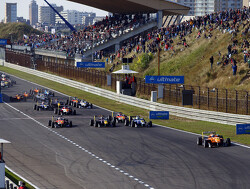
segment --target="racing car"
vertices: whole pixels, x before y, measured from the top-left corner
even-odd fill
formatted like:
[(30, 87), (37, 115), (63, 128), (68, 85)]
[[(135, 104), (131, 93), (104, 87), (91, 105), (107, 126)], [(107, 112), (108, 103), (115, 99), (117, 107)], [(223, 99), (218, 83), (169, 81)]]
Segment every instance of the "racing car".
[(146, 122), (145, 119), (139, 116), (130, 116), (129, 119), (125, 119), (124, 125), (126, 126), (135, 127), (152, 127), (152, 121)]
[(43, 101), (43, 103), (42, 101), (39, 105), (38, 103), (34, 105), (34, 110), (40, 111), (41, 110), (49, 110), (50, 111), (55, 109), (50, 105), (48, 104), (50, 103), (47, 103)]
[(81, 100), (76, 97), (73, 97), (73, 98), (69, 100), (69, 105), (76, 107), (77, 107), (77, 105), (80, 101)]
[(116, 119), (116, 123), (122, 122), (123, 124), (127, 118), (128, 119), (129, 119), (126, 115), (120, 112), (112, 112), (112, 117), (115, 117)]
[(15, 101), (19, 101), (18, 102), (22, 100), (25, 101), (26, 101), (26, 98), (22, 96), (24, 95), (18, 94), (14, 95), (16, 96), (11, 96), (10, 99), (11, 102)]
[(93, 106), (92, 103), (90, 103), (82, 99), (83, 100), (78, 101), (77, 106), (77, 108), (91, 108), (92, 110)]
[(1, 80), (1, 87), (5, 87), (9, 88), (10, 87), (10, 83), (9, 82), (5, 80)]
[[(202, 132), (202, 137), (198, 137), (197, 140), (197, 145), (202, 145), (205, 147), (203, 148), (211, 147), (209, 148), (214, 147), (227, 146), (231, 146), (231, 142), (230, 138), (227, 138), (225, 142), (224, 139), (222, 135), (216, 134), (216, 132), (212, 131), (208, 131), (206, 132)], [(204, 136), (204, 134), (209, 134), (208, 136)]]
[(42, 101), (49, 100), (49, 98), (45, 95), (43, 93), (39, 93), (35, 95), (33, 99), (35, 99), (33, 100), (37, 102), (38, 101)]
[(116, 126), (116, 122), (114, 117), (113, 120), (111, 116), (105, 117), (102, 115), (98, 115), (100, 116), (94, 116), (94, 119), (91, 119), (90, 122), (90, 126), (98, 127), (102, 127), (102, 126), (106, 127), (110, 126), (114, 127)]
[(40, 93), (41, 90), (37, 88), (33, 89), (30, 89), (30, 94), (35, 95), (39, 93)]
[(64, 107), (58, 109), (56, 108), (55, 107), (54, 112), (55, 114), (64, 115), (76, 115), (76, 110), (72, 110), (72, 108), (65, 105), (66, 106), (62, 106)]
[(60, 108), (64, 106), (66, 104), (62, 101), (57, 99), (51, 99), (50, 104), (53, 108)]
[(51, 128), (66, 127), (72, 127), (72, 121), (68, 121), (70, 120), (64, 118), (61, 116), (55, 119), (54, 118), (53, 116), (52, 119), (53, 120), (49, 120), (48, 125), (49, 126), (53, 127)]
[(55, 97), (54, 92), (50, 91), (47, 89), (46, 88), (43, 92), (44, 95), (50, 97), (54, 97), (54, 95)]

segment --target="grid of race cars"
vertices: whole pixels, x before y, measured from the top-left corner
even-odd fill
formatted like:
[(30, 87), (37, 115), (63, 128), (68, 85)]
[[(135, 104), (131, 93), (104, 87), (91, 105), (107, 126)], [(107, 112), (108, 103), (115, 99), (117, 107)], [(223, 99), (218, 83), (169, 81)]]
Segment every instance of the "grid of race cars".
[[(25, 91), (9, 97), (11, 102), (16, 102), (27, 101), (27, 99), (33, 99), (35, 103), (33, 107), (34, 111), (52, 111), (53, 113), (52, 119), (48, 121), (48, 126), (53, 128), (68, 127), (72, 127), (73, 125), (72, 121), (64, 117), (64, 115), (68, 115), (73, 116), (77, 114), (76, 109), (83, 109), (81, 108), (91, 109), (93, 108), (93, 104), (83, 99), (80, 99), (76, 97), (71, 97), (65, 101), (56, 97), (54, 92), (47, 89), (34, 88), (29, 91)], [(105, 116), (103, 115), (95, 115), (90, 121), (89, 125), (95, 127), (116, 127), (118, 123), (121, 125), (133, 127), (135, 128), (152, 127), (152, 121), (147, 121), (142, 117), (138, 115), (136, 116), (128, 116), (120, 112), (112, 112), (112, 115)], [(230, 137), (224, 140), (223, 136), (218, 134), (214, 131), (209, 131), (207, 132), (202, 132), (202, 136), (197, 138), (197, 145), (201, 145), (207, 148), (226, 146), (231, 146), (231, 142)], [(16, 81), (11, 79), (8, 75), (4, 73), (0, 73), (1, 83), (1, 88), (6, 87), (8, 88), (16, 84)], [(207, 136), (203, 134), (210, 134)]]

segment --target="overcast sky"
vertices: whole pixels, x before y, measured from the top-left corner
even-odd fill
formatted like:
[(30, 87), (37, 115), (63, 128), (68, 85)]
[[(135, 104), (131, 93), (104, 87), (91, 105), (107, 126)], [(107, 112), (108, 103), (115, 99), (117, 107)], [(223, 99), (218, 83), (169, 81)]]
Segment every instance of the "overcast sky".
[[(84, 12), (93, 12), (97, 13), (97, 16), (104, 16), (108, 14), (107, 12), (101, 10), (75, 3), (65, 0), (46, 0), (51, 4), (55, 4), (58, 6), (63, 6), (64, 8), (64, 10), (76, 10)], [(31, 1), (32, 0), (0, 0), (0, 21), (4, 19), (5, 15), (5, 3), (17, 3), (17, 16), (20, 17), (24, 17), (25, 19), (29, 19), (29, 5)], [(47, 6), (47, 4), (43, 1), (45, 0), (36, 0), (36, 2), (38, 5), (39, 6)]]

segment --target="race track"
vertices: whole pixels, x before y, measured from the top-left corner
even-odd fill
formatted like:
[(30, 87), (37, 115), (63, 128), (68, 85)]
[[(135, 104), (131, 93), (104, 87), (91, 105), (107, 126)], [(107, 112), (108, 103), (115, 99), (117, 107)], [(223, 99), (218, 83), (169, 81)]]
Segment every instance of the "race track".
[[(0, 137), (12, 142), (4, 146), (4, 157), (6, 165), (41, 189), (53, 189), (57, 188), (64, 189), (68, 188), (73, 189), (141, 189), (145, 188), (158, 189), (184, 189), (229, 188), (249, 188), (250, 184), (250, 160), (250, 149), (234, 145), (230, 147), (226, 147), (207, 149), (196, 145), (196, 135), (157, 126), (150, 128), (130, 128), (121, 124), (113, 128), (95, 128), (89, 126), (89, 120), (95, 115), (107, 115), (111, 113), (94, 105), (94, 109), (76, 109), (77, 115), (67, 117), (73, 121), (73, 128), (48, 128), (48, 120), (53, 116), (53, 111), (33, 111), (34, 102), (31, 98), (26, 102), (9, 102), (9, 96), (37, 87), (33, 84), (16, 78), (17, 84), (10, 88), (2, 90), (6, 103), (0, 104), (0, 116), (1, 128)], [(68, 97), (56, 93), (56, 97), (67, 99)]]

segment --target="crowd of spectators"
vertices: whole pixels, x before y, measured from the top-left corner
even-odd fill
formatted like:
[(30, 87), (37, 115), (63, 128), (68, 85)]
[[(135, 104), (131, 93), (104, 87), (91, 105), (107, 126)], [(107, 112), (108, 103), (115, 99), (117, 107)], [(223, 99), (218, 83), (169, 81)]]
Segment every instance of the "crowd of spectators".
[[(92, 46), (98, 45), (118, 36), (130, 31), (140, 26), (150, 22), (151, 18), (150, 14), (121, 15), (115, 14), (112, 16), (107, 17), (101, 21), (95, 23), (95, 24), (88, 26), (81, 30), (74, 32), (70, 35), (63, 36), (59, 34), (60, 35), (45, 34), (41, 36), (38, 35), (24, 36), (24, 39), (17, 42), (18, 45), (25, 45), (37, 48), (39, 47), (44, 49), (51, 50), (62, 51), (66, 52), (68, 56), (72, 57), (76, 54), (82, 54), (83, 56), (85, 50), (92, 48)], [(98, 53), (98, 58), (102, 58), (102, 54)]]

